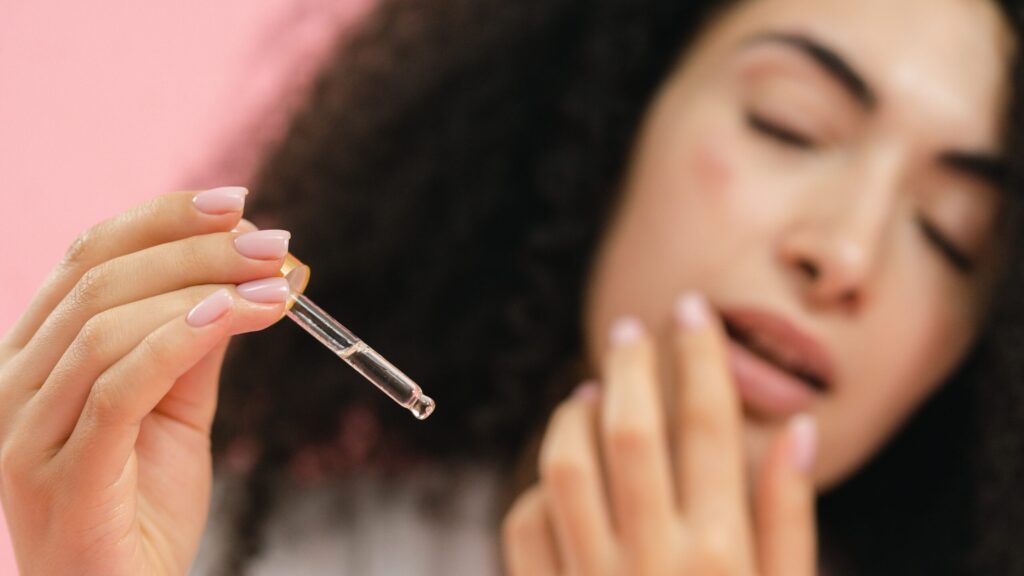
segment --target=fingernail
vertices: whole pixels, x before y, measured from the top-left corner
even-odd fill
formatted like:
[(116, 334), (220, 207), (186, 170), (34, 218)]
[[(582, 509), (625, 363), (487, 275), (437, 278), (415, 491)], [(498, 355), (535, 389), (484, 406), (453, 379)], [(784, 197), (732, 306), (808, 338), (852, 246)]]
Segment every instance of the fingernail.
[(290, 236), (290, 232), (283, 230), (260, 230), (243, 234), (235, 238), (234, 242), (238, 252), (247, 257), (257, 259), (275, 259), (284, 257), (287, 253)]
[(615, 322), (611, 329), (610, 336), (610, 340), (613, 345), (618, 346), (638, 341), (643, 336), (644, 330), (640, 321), (636, 318), (632, 316), (624, 316)]
[(232, 300), (230, 294), (227, 289), (221, 288), (204, 299), (191, 309), (186, 318), (186, 322), (193, 327), (200, 327), (212, 323), (229, 310), (232, 304)]
[(703, 296), (696, 292), (690, 292), (683, 295), (676, 301), (675, 308), (675, 315), (679, 324), (685, 328), (692, 329), (702, 328), (710, 324), (710, 312), (706, 301)]
[(795, 465), (805, 473), (810, 473), (814, 465), (817, 448), (817, 427), (815, 419), (809, 415), (803, 414), (795, 417), (790, 425), (792, 437), (792, 453)]
[(238, 285), (236, 289), (240, 296), (251, 302), (264, 303), (279, 303), (284, 302), (289, 298), (290, 288), (288, 282), (284, 277), (271, 277), (248, 282)]
[(600, 396), (600, 389), (598, 383), (595, 381), (585, 381), (576, 388), (573, 393), (574, 396), (584, 401), (591, 402), (596, 401)]
[(218, 215), (233, 212), (239, 212), (243, 210), (245, 197), (249, 191), (245, 188), (237, 186), (215, 188), (198, 193), (192, 199), (193, 205), (200, 211), (207, 214)]

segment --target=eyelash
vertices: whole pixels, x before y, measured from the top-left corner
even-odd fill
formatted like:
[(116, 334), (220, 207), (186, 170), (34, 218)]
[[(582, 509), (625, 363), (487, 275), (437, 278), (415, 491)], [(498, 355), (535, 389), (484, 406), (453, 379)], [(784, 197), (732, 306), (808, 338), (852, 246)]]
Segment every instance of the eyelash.
[(747, 123), (752, 129), (785, 145), (802, 150), (812, 150), (817, 147), (816, 143), (811, 139), (795, 131), (775, 123), (753, 112), (747, 113)]
[[(965, 274), (972, 272), (974, 268), (974, 262), (951, 241), (940, 232), (937, 227), (922, 216), (917, 216), (917, 222), (926, 238), (945, 259), (958, 271)], [(788, 128), (775, 123), (751, 111), (747, 116), (747, 122), (750, 127), (757, 132), (773, 139), (784, 145), (803, 150), (812, 150), (816, 148), (815, 142), (809, 138)]]
[(949, 263), (960, 272), (966, 274), (972, 272), (974, 268), (974, 262), (941, 233), (934, 225), (921, 216), (917, 216), (918, 223), (926, 237), (942, 254)]

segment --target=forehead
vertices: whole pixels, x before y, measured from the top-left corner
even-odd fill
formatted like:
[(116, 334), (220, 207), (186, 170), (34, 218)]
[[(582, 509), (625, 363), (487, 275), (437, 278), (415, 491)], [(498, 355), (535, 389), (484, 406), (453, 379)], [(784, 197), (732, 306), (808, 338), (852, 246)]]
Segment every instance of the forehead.
[(1013, 34), (994, 0), (750, 0), (724, 16), (716, 34), (725, 50), (753, 34), (769, 31), (799, 32), (819, 39), (837, 52), (859, 72), (877, 92), (882, 105), (899, 110), (899, 106), (943, 117), (952, 127), (972, 126), (977, 138), (987, 140), (998, 134), (1007, 96), (1007, 71), (1015, 45)]

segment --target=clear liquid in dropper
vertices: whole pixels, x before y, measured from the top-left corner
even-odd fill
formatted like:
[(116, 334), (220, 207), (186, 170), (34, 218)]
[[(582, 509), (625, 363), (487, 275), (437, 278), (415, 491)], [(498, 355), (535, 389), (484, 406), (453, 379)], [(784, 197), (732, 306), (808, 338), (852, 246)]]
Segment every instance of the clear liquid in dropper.
[(434, 401), (423, 393), (418, 385), (355, 335), (302, 294), (294, 295), (295, 303), (287, 310), (286, 314), (396, 402), (406, 408), (418, 419), (425, 419), (434, 411), (435, 405)]
[(336, 352), (338, 356), (345, 360), (357, 371), (380, 388), (394, 400), (411, 411), (415, 417), (422, 420), (429, 416), (433, 411), (435, 407), (434, 401), (422, 393), (419, 387), (413, 383), (407, 376), (395, 367), (378, 353), (360, 340), (354, 345), (343, 351)]

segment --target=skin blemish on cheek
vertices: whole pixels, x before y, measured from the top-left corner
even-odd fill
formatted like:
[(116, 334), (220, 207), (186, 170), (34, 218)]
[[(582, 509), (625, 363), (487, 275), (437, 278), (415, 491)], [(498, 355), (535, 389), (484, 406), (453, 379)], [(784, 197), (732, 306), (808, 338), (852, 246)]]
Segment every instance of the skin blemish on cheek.
[(698, 188), (707, 195), (717, 196), (728, 192), (734, 180), (735, 170), (730, 154), (731, 148), (722, 137), (706, 136), (697, 144), (694, 150), (691, 164)]

